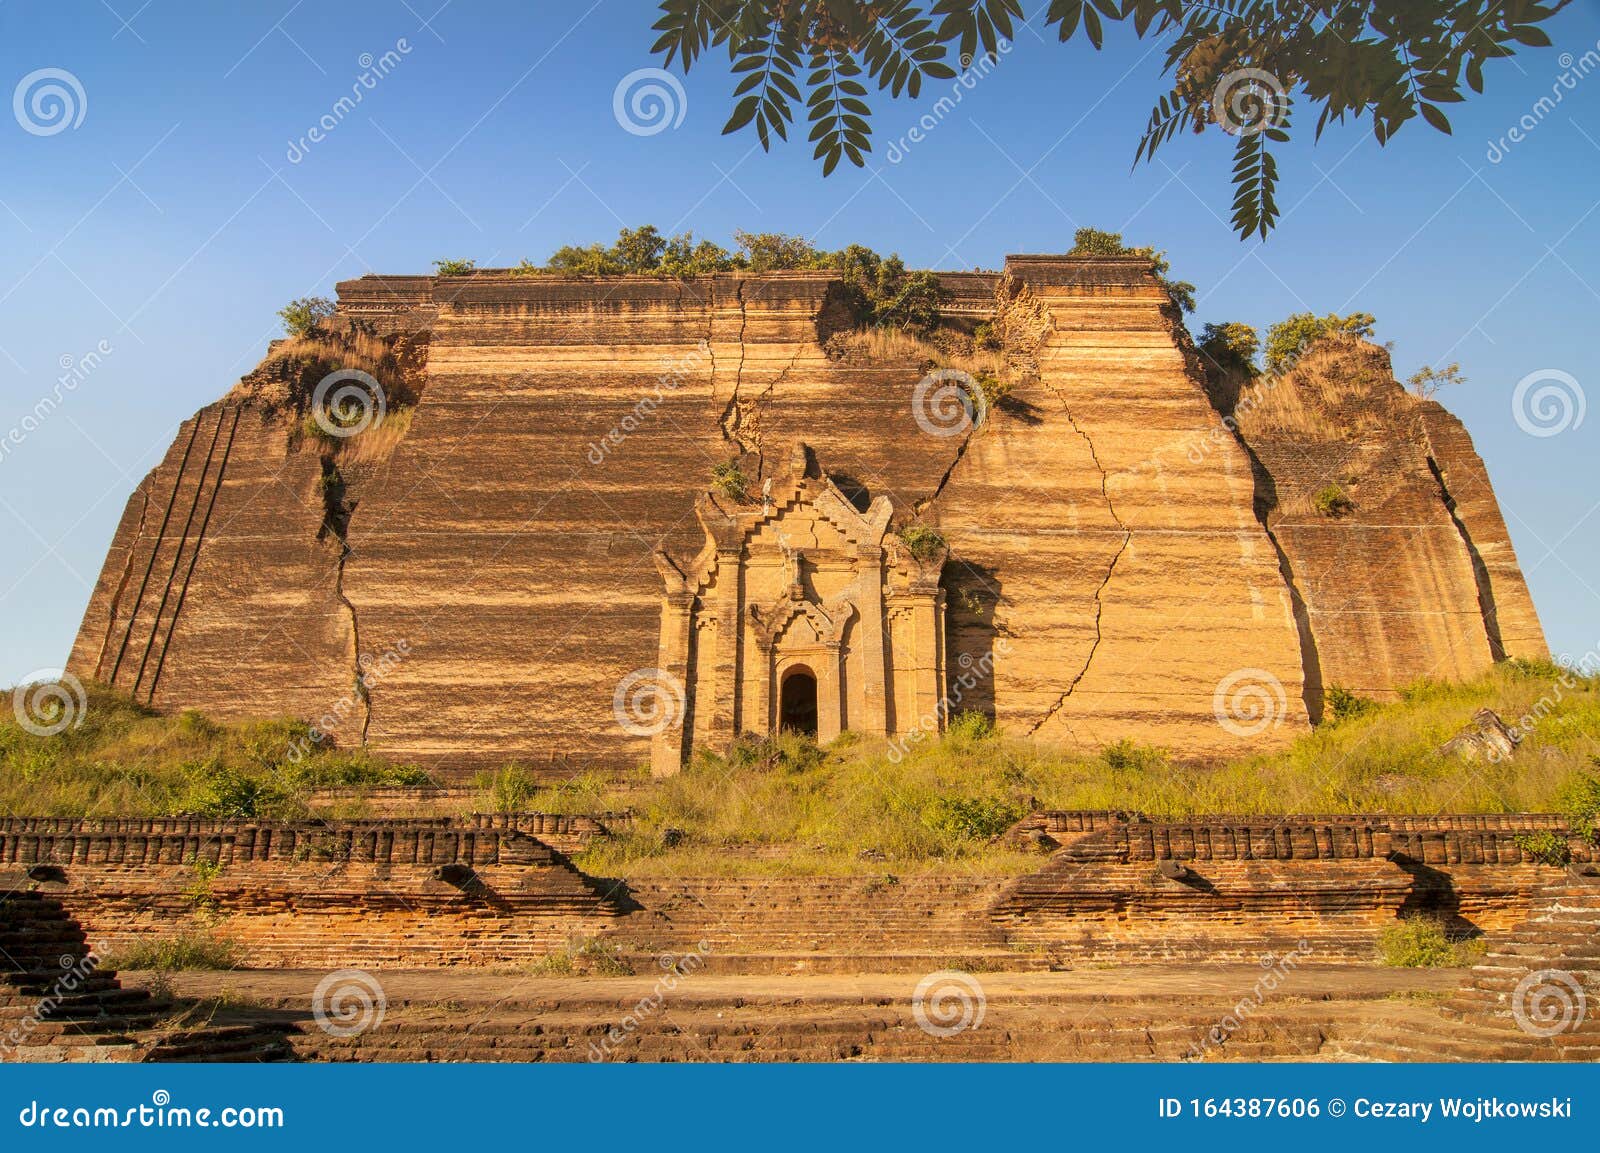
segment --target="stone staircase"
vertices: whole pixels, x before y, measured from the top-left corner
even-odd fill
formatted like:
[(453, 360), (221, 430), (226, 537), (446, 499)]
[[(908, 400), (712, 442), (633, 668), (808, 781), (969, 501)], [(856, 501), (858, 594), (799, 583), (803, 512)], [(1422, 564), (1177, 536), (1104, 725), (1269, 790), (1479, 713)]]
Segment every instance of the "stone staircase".
[(1407, 1024), (1379, 1023), (1350, 1048), (1352, 1055), (1369, 1059), (1419, 1061), (1600, 1061), (1600, 877), (1571, 873), (1562, 881), (1547, 887), (1538, 897), (1533, 914), (1506, 938), (1494, 945), (1453, 994), (1440, 1004), (1436, 1020)]
[(1013, 950), (986, 913), (1006, 885), (1004, 878), (884, 877), (803, 877), (630, 879), (628, 895), (637, 908), (601, 935), (641, 972), (652, 970), (659, 955), (703, 953), (704, 969), (721, 974), (921, 972), (942, 968), (1029, 970), (1046, 967), (1042, 956)]
[(194, 1021), (194, 1014), (143, 988), (124, 988), (115, 972), (99, 967), (80, 925), (67, 914), (58, 900), (32, 890), (0, 895), (0, 1061), (67, 1063), (188, 1061), (227, 1062), (282, 1060), (291, 1056), (281, 1032), (258, 1024), (231, 1024)]

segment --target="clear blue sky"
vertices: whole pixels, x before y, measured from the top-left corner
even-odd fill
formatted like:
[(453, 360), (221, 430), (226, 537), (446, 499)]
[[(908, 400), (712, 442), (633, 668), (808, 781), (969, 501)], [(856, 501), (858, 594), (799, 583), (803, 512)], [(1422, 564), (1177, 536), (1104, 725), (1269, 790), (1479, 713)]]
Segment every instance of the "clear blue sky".
[[(1453, 138), (1414, 122), (1385, 150), (1361, 124), (1332, 129), (1314, 149), (1308, 132), (1281, 156), (1283, 224), (1266, 244), (1238, 242), (1227, 227), (1231, 141), (1219, 134), (1180, 138), (1157, 164), (1130, 171), (1130, 157), (1160, 82), (1160, 47), (1114, 31), (1102, 54), (1033, 28), (942, 124), (896, 165), (883, 156), (944, 85), (921, 104), (874, 100), (877, 150), (864, 173), (844, 167), (824, 181), (803, 143), (763, 156), (749, 136), (720, 137), (732, 82), (718, 57), (688, 78), (682, 124), (648, 137), (625, 133), (612, 113), (613, 91), (624, 74), (648, 65), (654, 5), (643, 0), (453, 0), (203, 3), (193, 0), (0, 0), (0, 97), (39, 68), (68, 70), (85, 93), (81, 124), (41, 136), (0, 112), (0, 439), (55, 389), (61, 362), (107, 346), (100, 365), (0, 462), (0, 685), (62, 663), (126, 497), (187, 415), (222, 394), (261, 357), (282, 303), (367, 271), (421, 272), (442, 256), (502, 265), (644, 222), (725, 238), (737, 227), (807, 233), (830, 247), (858, 240), (929, 268), (997, 267), (1008, 252), (1064, 251), (1078, 225), (1105, 227), (1168, 250), (1176, 273), (1199, 287), (1192, 325), (1232, 318), (1263, 326), (1296, 309), (1372, 311), (1402, 377), (1423, 364), (1459, 360), (1470, 382), (1442, 397), (1465, 420), (1489, 466), (1553, 649), (1576, 657), (1600, 645), (1600, 375), (1594, 351), (1600, 300), (1600, 70), (1585, 77), (1496, 164), (1485, 153), (1555, 85), (1566, 52), (1580, 57), (1600, 42), (1600, 11), (1584, 0), (1549, 26), (1558, 44), (1489, 67), (1487, 96), (1452, 110)], [(1541, 369), (1567, 373), (1597, 410), (1556, 436), (1532, 437), (1511, 416), (1516, 383)], [(404, 40), (409, 50), (354, 110), (295, 164), (285, 154), (358, 80), (364, 53), (378, 57)]]

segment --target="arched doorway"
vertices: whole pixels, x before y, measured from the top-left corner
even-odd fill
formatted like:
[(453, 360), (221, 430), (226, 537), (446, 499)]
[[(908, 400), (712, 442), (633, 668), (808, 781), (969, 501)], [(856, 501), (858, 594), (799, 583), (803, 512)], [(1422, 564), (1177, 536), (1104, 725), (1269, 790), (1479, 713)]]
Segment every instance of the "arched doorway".
[(818, 733), (818, 685), (816, 675), (806, 666), (794, 666), (785, 673), (781, 685), (779, 727), (813, 737)]

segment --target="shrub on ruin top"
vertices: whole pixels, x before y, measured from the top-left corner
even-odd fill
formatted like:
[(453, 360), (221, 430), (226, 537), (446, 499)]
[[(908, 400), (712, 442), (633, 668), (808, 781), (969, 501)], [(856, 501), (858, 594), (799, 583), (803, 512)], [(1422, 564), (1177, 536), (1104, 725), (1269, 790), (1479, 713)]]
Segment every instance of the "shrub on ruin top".
[(742, 503), (749, 499), (749, 479), (737, 462), (729, 461), (717, 464), (712, 471), (712, 485), (715, 490), (732, 500)]
[(1264, 350), (1266, 366), (1269, 372), (1280, 373), (1287, 371), (1304, 351), (1319, 341), (1334, 336), (1347, 336), (1368, 339), (1372, 336), (1376, 319), (1369, 313), (1357, 312), (1342, 316), (1332, 313), (1320, 317), (1310, 312), (1294, 313), (1268, 329)]
[(332, 317), (337, 309), (333, 301), (323, 297), (304, 297), (292, 301), (277, 313), (289, 337), (305, 337), (322, 320)]
[(910, 555), (920, 563), (927, 563), (937, 557), (947, 546), (945, 539), (938, 531), (928, 526), (913, 524), (900, 530), (899, 535)]
[(434, 261), (435, 275), (441, 277), (454, 277), (467, 275), (475, 271), (477, 266), (475, 260), (467, 259), (446, 259)]
[(1337, 518), (1352, 512), (1356, 506), (1338, 483), (1330, 483), (1318, 491), (1313, 498), (1314, 507), (1319, 514), (1331, 518)]

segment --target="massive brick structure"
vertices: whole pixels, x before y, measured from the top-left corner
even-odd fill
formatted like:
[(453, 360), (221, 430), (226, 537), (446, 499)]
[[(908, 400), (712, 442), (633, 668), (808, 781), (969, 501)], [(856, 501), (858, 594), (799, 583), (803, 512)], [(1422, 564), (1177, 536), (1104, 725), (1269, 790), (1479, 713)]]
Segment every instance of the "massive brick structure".
[[(1436, 405), (1407, 397), (1373, 348), (1352, 383), (1332, 385), (1313, 362), (1279, 383), (1276, 402), (1224, 422), (1237, 399), (1207, 380), (1168, 296), (1143, 259), (1010, 257), (1004, 275), (947, 275), (947, 320), (969, 329), (1009, 301), (1025, 303), (1027, 371), (981, 421), (940, 422), (919, 360), (830, 355), (829, 339), (851, 323), (840, 286), (829, 273), (728, 274), (691, 280), (533, 276), (366, 277), (340, 285), (340, 317), (407, 350), (416, 404), (391, 404), (389, 431), (333, 443), (306, 433), (301, 402), (247, 383), (195, 416), (128, 503), (69, 664), (159, 707), (196, 707), (221, 716), (291, 714), (313, 719), (341, 743), (460, 770), (518, 760), (556, 777), (590, 766), (671, 769), (695, 748), (785, 720), (901, 738), (938, 719), (942, 700), (989, 713), (1010, 732), (1090, 745), (1129, 735), (1205, 756), (1291, 736), (1316, 718), (1329, 683), (1381, 694), (1421, 675), (1468, 676), (1498, 657), (1542, 655), (1543, 639), (1484, 471), (1459, 423)], [(714, 468), (737, 459), (749, 483), (743, 499), (712, 493)], [(1323, 515), (1314, 498), (1328, 483), (1345, 483), (1355, 498), (1349, 515)], [(640, 719), (628, 711), (641, 676), (658, 679)]]

